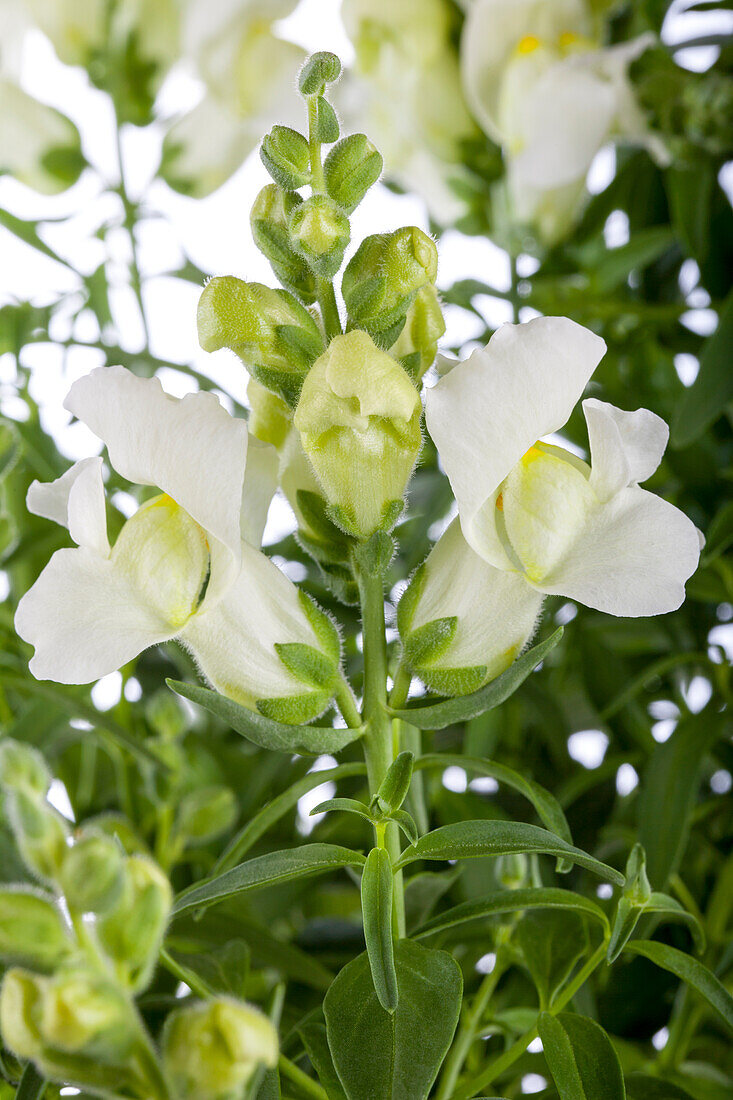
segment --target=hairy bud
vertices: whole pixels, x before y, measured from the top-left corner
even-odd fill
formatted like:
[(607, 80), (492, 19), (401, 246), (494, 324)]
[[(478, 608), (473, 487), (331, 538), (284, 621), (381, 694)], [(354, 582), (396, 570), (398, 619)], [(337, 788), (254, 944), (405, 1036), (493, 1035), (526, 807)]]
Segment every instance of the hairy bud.
[(352, 134), (339, 141), (330, 151), (324, 163), (325, 186), (332, 199), (349, 214), (353, 211), (362, 200), (369, 189), (379, 178), (383, 165), (383, 157), (364, 134)]
[(70, 909), (82, 913), (89, 912), (104, 913), (113, 906), (121, 894), (123, 886), (123, 853), (118, 843), (111, 837), (94, 833), (87, 833), (78, 840), (68, 852), (60, 873), (60, 884)]
[(303, 257), (314, 272), (322, 277), (329, 278), (336, 274), (342, 264), (345, 250), (350, 240), (350, 228), (348, 219), (339, 206), (326, 195), (315, 194), (294, 207), (290, 216), (289, 229), (294, 248)]
[(51, 774), (42, 755), (33, 747), (8, 738), (0, 743), (0, 787), (11, 789), (23, 789), (30, 793), (44, 798), (51, 784)]
[(41, 879), (55, 881), (68, 851), (67, 842), (69, 831), (66, 822), (50, 804), (23, 789), (7, 792), (6, 801), (8, 813), (20, 854), (29, 870)]
[(258, 248), (268, 259), (277, 278), (287, 287), (293, 290), (303, 301), (310, 303), (315, 300), (316, 292), (315, 276), (301, 255), (296, 252), (291, 241), (288, 226), (289, 219), (292, 211), (304, 201), (296, 192), (287, 191), (272, 183), (265, 186), (259, 193), (253, 205), (250, 216), (250, 222), (253, 238)]
[(169, 917), (172, 904), (172, 891), (168, 879), (152, 860), (144, 856), (130, 856), (125, 859), (123, 866), (124, 881), (121, 895), (113, 910), (101, 916), (97, 923), (98, 937), (103, 948), (125, 973), (128, 984), (135, 990), (145, 989), (156, 962), (159, 948)]
[(265, 167), (276, 183), (287, 190), (292, 191), (310, 182), (310, 160), (308, 143), (305, 137), (289, 127), (277, 125), (263, 139), (260, 151), (260, 156)]

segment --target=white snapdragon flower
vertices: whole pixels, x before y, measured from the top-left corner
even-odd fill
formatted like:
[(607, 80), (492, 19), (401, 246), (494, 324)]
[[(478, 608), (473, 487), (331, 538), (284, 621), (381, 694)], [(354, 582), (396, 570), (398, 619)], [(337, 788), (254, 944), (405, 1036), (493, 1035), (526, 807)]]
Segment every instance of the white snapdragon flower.
[(331, 698), (324, 683), (318, 690), (293, 673), (287, 650), (317, 654), (338, 671), (338, 641), (330, 623), (258, 548), (275, 482), (276, 458), (273, 448), (248, 437), (246, 423), (229, 415), (212, 394), (198, 393), (177, 399), (166, 394), (157, 379), (141, 379), (121, 367), (99, 368), (74, 384), (64, 405), (107, 444), (110, 463), (125, 480), (162, 490), (126, 521), (113, 547), (108, 543), (101, 458), (83, 459), (52, 484), (32, 483), (27, 497), (30, 511), (67, 526), (78, 548), (58, 550), (17, 608), (17, 632), (36, 649), (29, 668), (37, 678), (84, 684), (115, 670), (152, 645), (177, 637), (191, 652), (207, 679), (223, 694), (277, 717), (297, 714), (299, 721), (317, 714)]
[(592, 397), (583, 402), (590, 444), (590, 465), (561, 447), (541, 441), (564, 426), (605, 351), (605, 341), (567, 318), (542, 317), (520, 325), (504, 324), (484, 347), (450, 369), (426, 396), (426, 421), (454, 491), (459, 513), (416, 575), (400, 605), (400, 629), (408, 660), (430, 686), (456, 694), (473, 690), (508, 666), (532, 635), (545, 594), (561, 595), (606, 613), (628, 617), (657, 615), (677, 609), (684, 599), (684, 585), (698, 564), (701, 538), (693, 523), (677, 508), (639, 486), (659, 466), (669, 434), (665, 423), (646, 408), (627, 413)]
[(504, 324), (487, 344), (447, 373), (427, 395), (426, 420), (456, 495), (463, 533), (472, 550), (497, 569), (518, 573), (538, 592), (561, 595), (618, 616), (656, 615), (676, 609), (684, 600), (684, 583), (696, 568), (700, 549), (698, 530), (679, 509), (639, 487), (659, 466), (668, 438), (667, 424), (646, 408), (627, 413), (594, 398), (583, 401), (590, 443), (590, 466), (565, 449), (540, 441), (563, 427), (604, 353), (604, 340), (567, 318), (540, 318), (518, 325)]
[(661, 161), (667, 157), (663, 145), (649, 133), (628, 77), (628, 66), (654, 39), (646, 35), (621, 45), (601, 49), (588, 5), (580, 0), (474, 0), (468, 11), (461, 42), (461, 62), (465, 94), (478, 123), (504, 149), (507, 160), (507, 188), (514, 219), (535, 226), (543, 237), (552, 241), (570, 226), (583, 192), (587, 173), (595, 154), (608, 141), (616, 137), (646, 145)]

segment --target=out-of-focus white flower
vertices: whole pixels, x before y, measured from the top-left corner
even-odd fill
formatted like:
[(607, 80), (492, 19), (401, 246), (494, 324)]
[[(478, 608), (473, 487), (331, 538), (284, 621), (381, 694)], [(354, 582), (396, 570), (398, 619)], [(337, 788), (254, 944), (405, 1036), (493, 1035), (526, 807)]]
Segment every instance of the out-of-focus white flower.
[(85, 163), (81, 150), (78, 130), (68, 118), (50, 106), (34, 98), (12, 81), (0, 78), (0, 171), (7, 171), (24, 183), (42, 193), (54, 194), (62, 191), (76, 181)]
[(433, 218), (448, 225), (462, 214), (465, 207), (450, 184), (466, 175), (461, 162), (461, 141), (475, 135), (475, 128), (464, 101), (456, 55), (450, 39), (451, 11), (445, 0), (409, 0), (405, 4), (383, 0), (344, 0), (341, 15), (357, 52), (356, 71), (341, 87), (340, 104), (350, 124), (365, 130), (383, 154), (388, 175), (405, 188), (422, 195)]
[(649, 133), (628, 77), (628, 65), (647, 48), (653, 38), (647, 35), (617, 46), (600, 48), (597, 26), (587, 4), (579, 0), (474, 0), (468, 11), (461, 43), (461, 63), (465, 93), (474, 115), (487, 134), (503, 146), (507, 160), (507, 187), (513, 220), (534, 226), (543, 238), (552, 241), (568, 230), (578, 209), (588, 170), (596, 153), (609, 139), (618, 138), (644, 144), (661, 160), (666, 156), (663, 145)]
[(174, 123), (165, 141), (163, 173), (171, 186), (196, 196), (207, 195), (224, 183), (243, 162), (274, 122), (296, 126), (303, 106), (295, 91), (296, 74), (305, 56), (301, 48), (274, 35), (271, 22), (290, 13), (298, 0), (188, 0), (183, 29), (183, 50), (207, 88), (200, 103)]
[(522, 325), (502, 325), (487, 345), (453, 368), (427, 395), (426, 419), (456, 496), (463, 535), (474, 552), (495, 568), (518, 575), (537, 593), (562, 595), (618, 617), (656, 615), (677, 609), (684, 599), (684, 583), (695, 570), (700, 554), (700, 535), (690, 520), (676, 507), (639, 487), (659, 466), (668, 438), (667, 424), (646, 408), (627, 413), (593, 398), (583, 402), (590, 443), (591, 465), (561, 448), (540, 441), (563, 427), (604, 353), (604, 340), (566, 318), (539, 318)]
[(73, 385), (65, 405), (107, 444), (111, 465), (127, 480), (163, 490), (127, 520), (112, 548), (107, 537), (101, 458), (83, 459), (53, 484), (32, 483), (28, 495), (29, 510), (67, 526), (78, 548), (58, 550), (19, 605), (16, 617), (17, 633), (36, 647), (30, 670), (39, 678), (83, 684), (117, 669), (151, 645), (176, 637), (190, 649), (207, 678), (223, 693), (247, 705), (298, 699), (311, 717), (327, 704), (328, 692), (313, 692), (288, 669), (275, 646), (286, 644), (323, 651), (322, 613), (302, 600), (296, 588), (258, 548), (275, 482), (276, 453), (270, 446), (248, 438), (246, 423), (230, 416), (212, 394), (196, 393), (177, 400), (164, 393), (157, 379), (140, 379), (121, 367), (99, 368)]

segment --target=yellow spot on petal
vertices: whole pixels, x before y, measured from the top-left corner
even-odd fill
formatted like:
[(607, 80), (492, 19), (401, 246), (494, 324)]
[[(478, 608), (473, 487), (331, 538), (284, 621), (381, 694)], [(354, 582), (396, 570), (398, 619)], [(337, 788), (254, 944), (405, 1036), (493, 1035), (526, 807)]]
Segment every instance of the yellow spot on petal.
[(559, 35), (558, 44), (561, 49), (567, 49), (573, 46), (579, 41), (580, 37), (577, 33), (570, 31), (564, 31)]
[(499, 511), (503, 511), (503, 493), (499, 493), (496, 499), (496, 507)]
[(525, 467), (542, 457), (543, 457), (543, 452), (534, 444), (522, 457), (520, 461)]
[(541, 44), (540, 39), (534, 35), (525, 35), (518, 44), (517, 51), (520, 55), (525, 55), (534, 52)]

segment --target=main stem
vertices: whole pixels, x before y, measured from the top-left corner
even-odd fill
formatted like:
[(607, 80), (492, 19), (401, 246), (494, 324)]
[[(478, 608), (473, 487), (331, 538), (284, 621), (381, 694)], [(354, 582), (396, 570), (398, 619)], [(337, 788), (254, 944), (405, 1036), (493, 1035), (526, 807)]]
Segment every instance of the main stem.
[[(308, 139), (311, 174), (311, 187), (313, 194), (325, 194), (325, 185), (323, 167), (321, 157), (321, 143), (318, 138), (318, 117), (317, 96), (310, 96), (307, 101), (309, 134)], [(329, 279), (317, 275), (317, 297), (326, 337), (329, 341), (342, 333), (341, 321), (338, 309), (333, 282)]]
[[(385, 629), (383, 576), (365, 575), (359, 569), (358, 578), (362, 616), (364, 663), (364, 693), (362, 715), (366, 728), (362, 742), (364, 750), (370, 794), (376, 793), (399, 749), (394, 743), (393, 724), (386, 710), (387, 692), (387, 660)], [(383, 829), (384, 845), (393, 863), (399, 858), (401, 849), (397, 824), (391, 822), (374, 830), (377, 845), (381, 845)], [(405, 916), (402, 871), (397, 871), (394, 881), (394, 918), (396, 934), (400, 937), (405, 936)]]
[(124, 212), (124, 222), (130, 241), (131, 255), (129, 268), (131, 285), (136, 299), (141, 319), (146, 351), (150, 346), (150, 334), (143, 294), (136, 233), (137, 215), (137, 204), (130, 198), (127, 187), (121, 133), (121, 125), (116, 114), (116, 146), (119, 180), (118, 193), (122, 201)]

